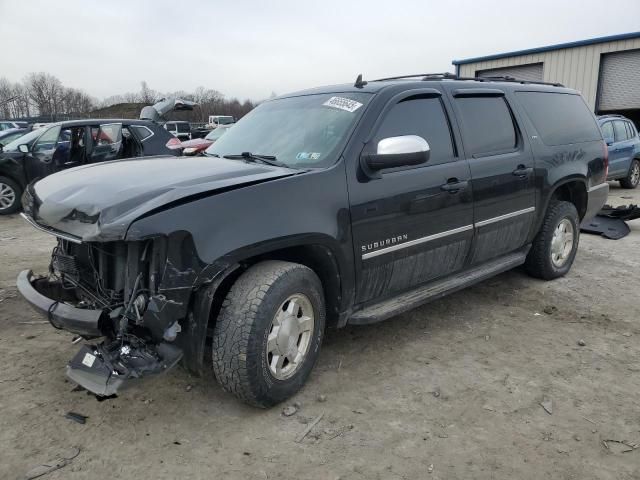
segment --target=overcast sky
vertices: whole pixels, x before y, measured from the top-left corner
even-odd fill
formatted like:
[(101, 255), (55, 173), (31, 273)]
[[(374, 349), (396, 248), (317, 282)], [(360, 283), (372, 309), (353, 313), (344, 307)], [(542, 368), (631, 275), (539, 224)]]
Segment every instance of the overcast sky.
[(314, 86), (355, 81), (357, 73), (363, 73), (365, 79), (412, 73), (452, 71), (452, 60), (640, 30), (640, 0), (552, 0), (532, 0), (432, 1), (428, 0), (310, 1), (299, 0), (265, 1), (251, 0), (198, 1), (130, 0), (88, 1), (0, 0), (0, 75), (17, 82), (30, 72), (43, 71), (56, 75), (66, 86), (80, 88), (99, 98), (140, 89), (140, 81), (146, 80), (151, 88), (161, 91), (191, 90), (200, 85), (218, 90), (229, 97), (258, 100), (268, 97), (273, 91), (279, 94)]

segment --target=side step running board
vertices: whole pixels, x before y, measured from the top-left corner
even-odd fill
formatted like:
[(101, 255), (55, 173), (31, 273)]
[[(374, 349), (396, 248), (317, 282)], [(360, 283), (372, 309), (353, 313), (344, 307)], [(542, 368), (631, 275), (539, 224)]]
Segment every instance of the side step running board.
[(353, 314), (348, 321), (348, 324), (361, 325), (379, 322), (400, 314), (459, 290), (467, 287), (498, 274), (524, 264), (529, 247), (524, 249), (485, 263), (481, 265), (418, 288), (370, 306)]

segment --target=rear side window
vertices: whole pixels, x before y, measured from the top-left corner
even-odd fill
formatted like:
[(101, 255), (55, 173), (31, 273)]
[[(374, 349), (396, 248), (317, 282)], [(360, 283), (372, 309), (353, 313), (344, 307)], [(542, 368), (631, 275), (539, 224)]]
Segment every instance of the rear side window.
[(612, 122), (607, 122), (603, 124), (601, 128), (603, 136), (605, 140), (613, 140), (614, 138), (613, 126)]
[(616, 142), (623, 141), (627, 139), (627, 132), (625, 126), (625, 122), (621, 121), (614, 121), (613, 124), (614, 124), (615, 140)]
[(511, 113), (503, 97), (464, 97), (455, 99), (460, 113), (460, 119), (465, 147), (468, 155), (481, 156), (506, 152), (514, 150), (517, 143), (517, 136)]
[(132, 129), (140, 141), (142, 141), (149, 137), (153, 135), (153, 132), (145, 126), (140, 126), (132, 125), (128, 128)]
[(625, 122), (625, 126), (627, 131), (627, 139), (630, 139), (634, 137), (634, 133), (633, 128), (629, 122)]
[(431, 152), (428, 165), (446, 162), (453, 157), (454, 153), (449, 123), (441, 102), (440, 98), (410, 97), (399, 102), (388, 111), (381, 124), (376, 135), (376, 142), (384, 138), (406, 135), (416, 135), (422, 137), (428, 142)]
[(523, 107), (527, 115), (545, 144), (552, 146), (600, 140), (601, 134), (591, 112), (580, 95), (548, 92), (516, 92), (516, 97)]

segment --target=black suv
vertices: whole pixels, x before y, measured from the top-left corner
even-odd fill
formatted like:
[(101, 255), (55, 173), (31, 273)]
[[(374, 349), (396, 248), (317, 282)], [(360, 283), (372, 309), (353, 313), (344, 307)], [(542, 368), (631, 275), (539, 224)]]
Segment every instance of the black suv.
[(46, 127), (32, 131), (15, 139), (0, 149), (0, 215), (14, 213), (20, 209), (20, 197), (27, 184), (50, 174), (77, 166), (117, 159), (153, 155), (181, 155), (181, 143), (156, 123), (150, 121), (121, 119), (109, 120), (102, 119), (96, 120), (84, 119), (51, 124)]
[(577, 251), (580, 221), (594, 215), (607, 200), (607, 151), (594, 116), (576, 90), (526, 82), (452, 78), (449, 74), (414, 78), (398, 78), (313, 89), (264, 102), (235, 125), (200, 157), (176, 162), (168, 158), (128, 160), (76, 169), (50, 176), (29, 187), (24, 196), (26, 221), (58, 238), (48, 276), (37, 277), (27, 270), (18, 276), (18, 288), (29, 303), (48, 316), (52, 325), (89, 339), (105, 337), (100, 344), (85, 344), (67, 366), (68, 377), (98, 395), (109, 395), (138, 378), (161, 372), (180, 361), (193, 372), (203, 373), (211, 369), (224, 388), (250, 404), (265, 407), (283, 401), (301, 388), (317, 360), (325, 328), (377, 322), (522, 264), (535, 277), (550, 280), (568, 273)]

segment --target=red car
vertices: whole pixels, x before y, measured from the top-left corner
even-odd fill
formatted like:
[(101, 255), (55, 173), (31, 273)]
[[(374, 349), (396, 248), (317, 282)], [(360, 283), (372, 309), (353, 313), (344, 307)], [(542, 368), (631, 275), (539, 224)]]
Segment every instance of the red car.
[(221, 125), (202, 138), (195, 139), (182, 142), (183, 151), (183, 155), (188, 156), (193, 156), (201, 154), (212, 144), (225, 133), (233, 125)]

